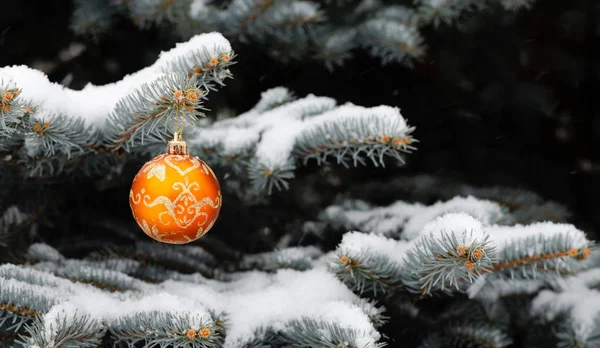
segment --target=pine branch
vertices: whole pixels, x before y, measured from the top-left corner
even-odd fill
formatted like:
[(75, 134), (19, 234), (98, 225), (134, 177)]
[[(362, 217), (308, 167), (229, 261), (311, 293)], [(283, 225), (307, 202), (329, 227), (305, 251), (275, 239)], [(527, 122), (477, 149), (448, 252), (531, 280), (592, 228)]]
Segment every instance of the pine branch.
[[(210, 91), (215, 91), (224, 84), (224, 80), (232, 77), (228, 67), (232, 65), (235, 55), (228, 42), (218, 32), (196, 36), (167, 52), (163, 52), (154, 64), (115, 83), (102, 86), (89, 85), (81, 91), (72, 91), (49, 81), (47, 76), (39, 71), (24, 66), (0, 67), (0, 92), (2, 96), (0, 108), (0, 132), (5, 135), (0, 142), (0, 151), (6, 152), (13, 157), (12, 162), (19, 168), (24, 168), (29, 176), (52, 176), (79, 171), (89, 174), (108, 169), (114, 154), (120, 155), (123, 151), (146, 151), (151, 145), (162, 144), (172, 136), (176, 114), (182, 115), (186, 123), (196, 123), (203, 114), (202, 102)], [(148, 145), (144, 148), (136, 148), (142, 145)]]
[(377, 329), (381, 327), (389, 321), (390, 317), (384, 314), (386, 312), (386, 308), (383, 306), (377, 306), (377, 301), (370, 299), (360, 298), (353, 303), (360, 308), (368, 317), (370, 322), (372, 323), (373, 327)]
[(226, 7), (222, 9), (222, 4), (203, 0), (130, 0), (125, 4), (99, 6), (95, 1), (78, 2), (72, 28), (79, 34), (86, 29), (92, 34), (101, 32), (112, 21), (105, 14), (129, 16), (135, 24), (143, 28), (167, 21), (184, 38), (203, 32), (219, 31), (225, 33), (228, 38), (259, 45), (266, 49), (266, 53), (283, 62), (300, 61), (308, 59), (317, 59), (331, 69), (342, 64), (349, 59), (356, 48), (363, 48), (383, 63), (398, 62), (406, 63), (410, 66), (413, 60), (425, 57), (425, 43), (421, 33), (428, 26), (438, 30), (442, 23), (459, 26), (465, 17), (492, 9), (501, 16), (504, 12), (529, 9), (536, 0), (492, 0), (486, 1), (464, 0), (417, 0), (409, 6), (394, 5), (384, 1), (344, 1), (236, 0), (225, 2)]
[(184, 74), (178, 74), (166, 75), (151, 83), (142, 85), (140, 89), (118, 102), (110, 119), (110, 125), (106, 136), (110, 151), (114, 151), (122, 147), (129, 151), (134, 147), (147, 143), (163, 143), (174, 133), (175, 119), (183, 117), (183, 124), (194, 125), (199, 117), (204, 117), (202, 103), (205, 92), (197, 88), (197, 82), (195, 78), (189, 78)]
[(100, 269), (83, 264), (77, 263), (71, 264), (58, 270), (56, 274), (61, 277), (66, 278), (74, 282), (78, 282), (91, 285), (104, 290), (119, 292), (130, 290), (140, 291), (140, 290), (144, 289), (144, 284), (138, 280), (130, 277), (120, 272), (106, 269)]
[(537, 223), (525, 226), (504, 227), (500, 226), (487, 229), (499, 247), (498, 260), (492, 267), (496, 275), (500, 272), (511, 278), (535, 278), (554, 275), (564, 275), (574, 273), (586, 266), (583, 262), (591, 253), (591, 242), (586, 239), (585, 233), (567, 224), (557, 224), (549, 223)]
[(462, 15), (471, 11), (481, 11), (488, 5), (485, 2), (472, 0), (444, 0), (440, 1), (432, 0), (417, 0), (416, 3), (418, 7), (419, 16), (422, 23), (432, 23), (436, 27), (442, 23), (451, 24), (455, 21)]
[[(367, 336), (367, 333), (362, 333), (356, 330), (348, 329), (336, 323), (330, 323), (322, 322), (309, 318), (303, 318), (301, 319), (292, 321), (287, 323), (288, 329), (282, 331), (281, 336), (284, 342), (288, 344), (292, 344), (297, 347), (319, 347), (336, 348), (340, 347), (357, 348), (365, 346), (361, 336)], [(374, 348), (385, 347), (386, 343), (376, 343), (368, 346)]]
[(167, 20), (171, 22), (175, 22), (183, 16), (189, 8), (189, 1), (185, 0), (139, 0), (137, 1), (132, 1), (128, 8), (131, 13), (134, 23), (143, 28), (146, 28), (153, 24), (157, 24), (163, 21)]
[(177, 248), (173, 248), (163, 244), (146, 242), (139, 242), (132, 248), (119, 248), (117, 247), (107, 250), (108, 257), (128, 258), (133, 259), (139, 262), (143, 265), (150, 265), (161, 266), (169, 269), (187, 273), (199, 272), (203, 274), (212, 275), (217, 262), (212, 255), (198, 247), (194, 246), (181, 246)]
[(318, 249), (314, 247), (292, 247), (289, 248), (256, 254), (244, 255), (240, 261), (239, 266), (241, 270), (259, 270), (269, 272), (274, 272), (280, 269), (293, 269), (301, 271), (309, 269), (313, 267), (313, 261), (322, 255), (322, 252)]
[(417, 141), (410, 135), (415, 127), (409, 127), (397, 108), (383, 106), (371, 108), (366, 108), (348, 104), (338, 107), (333, 99), (311, 95), (295, 100), (287, 90), (279, 88), (265, 92), (257, 105), (252, 109), (238, 117), (217, 121), (194, 132), (193, 137), (189, 142), (192, 150), (209, 154), (211, 164), (219, 165), (229, 172), (234, 167), (234, 173), (245, 174), (253, 192), (271, 194), (274, 189), (288, 189), (290, 179), (295, 178), (296, 162), (307, 162), (313, 157), (320, 164), (328, 161), (329, 157), (335, 158), (338, 163), (346, 166), (362, 164), (366, 164), (369, 158), (374, 165), (384, 165), (384, 156), (389, 156), (403, 162), (402, 152), (409, 153), (416, 148), (412, 144)]
[(465, 213), (473, 217), (479, 221), (484, 225), (510, 225), (513, 221), (512, 217), (507, 210), (498, 204), (487, 200), (466, 196), (468, 197), (455, 197), (446, 201), (439, 201), (416, 212), (406, 223), (401, 237), (404, 239), (413, 240), (422, 234), (425, 226), (429, 223), (446, 214), (457, 213)]
[(260, 327), (253, 332), (253, 338), (239, 345), (243, 348), (268, 348), (277, 347), (283, 344), (280, 337), (279, 332), (275, 331), (272, 327)]
[(25, 347), (73, 347), (90, 348), (100, 346), (106, 329), (102, 323), (87, 315), (83, 315), (76, 312), (71, 316), (60, 306), (53, 308), (50, 314), (43, 318), (38, 317), (30, 324), (26, 327), (27, 335), (21, 335), (21, 341), (19, 343)]
[(0, 267), (0, 277), (7, 279), (13, 279), (20, 282), (43, 287), (58, 288), (61, 283), (63, 283), (60, 278), (47, 273), (10, 264), (2, 264)]
[(5, 332), (19, 332), (24, 325), (32, 321), (36, 316), (45, 313), (56, 303), (60, 297), (57, 292), (53, 291), (46, 287), (37, 285), (30, 284), (13, 279), (1, 277), (0, 280), (0, 331)]
[(454, 347), (480, 347), (499, 348), (506, 347), (512, 344), (512, 341), (505, 332), (484, 323), (469, 322), (467, 323), (456, 323), (444, 329), (442, 339), (447, 345)]
[(336, 249), (335, 254), (337, 258), (331, 261), (330, 269), (336, 276), (352, 289), (362, 294), (367, 292), (376, 295), (380, 293), (391, 293), (403, 290), (402, 275), (404, 271), (402, 263), (405, 251), (408, 247), (408, 243), (401, 241), (394, 241), (382, 237), (355, 232), (345, 234), (340, 244)]
[(75, 33), (79, 35), (89, 35), (94, 38), (106, 33), (110, 30), (113, 24), (113, 15), (122, 9), (111, 7), (111, 3), (103, 0), (75, 0), (74, 2), (75, 8), (71, 16), (70, 25), (70, 29)]
[(389, 238), (396, 238), (400, 236), (407, 222), (420, 211), (427, 208), (420, 204), (412, 204), (402, 201), (398, 201), (388, 206), (384, 207), (373, 206), (366, 202), (359, 200), (343, 200), (338, 204), (332, 205), (324, 209), (319, 216), (319, 220), (324, 222), (333, 229), (338, 230), (359, 230), (378, 235), (382, 235)]
[(352, 51), (360, 46), (357, 41), (357, 30), (351, 27), (334, 30), (326, 34), (317, 36), (315, 58), (322, 61), (329, 70), (332, 71), (337, 67), (343, 66), (345, 62), (352, 58)]
[(417, 27), (403, 24), (393, 20), (377, 19), (373, 19), (364, 23), (358, 30), (358, 36), (362, 46), (370, 50), (371, 55), (381, 58), (382, 64), (386, 64), (392, 62), (403, 62), (410, 66), (413, 59), (418, 59), (425, 55), (424, 39), (420, 34)]
[(384, 165), (383, 157), (388, 155), (404, 163), (401, 152), (409, 153), (416, 149), (412, 144), (416, 141), (411, 135), (415, 127), (408, 127), (400, 114), (398, 109), (384, 106), (369, 108), (358, 107), (350, 104), (341, 107), (310, 119), (297, 137), (293, 152), (294, 156), (306, 162), (311, 159), (316, 159), (318, 163), (326, 162), (328, 157), (334, 157), (338, 163), (348, 167), (347, 159), (351, 159), (353, 165), (366, 164), (364, 157), (370, 159), (373, 165)]
[(424, 296), (440, 291), (449, 293), (453, 290), (464, 290), (466, 284), (471, 284), (484, 273), (491, 271), (492, 264), (496, 261), (496, 248), (488, 235), (483, 230), (481, 223), (466, 214), (447, 214), (426, 226), (421, 236), (406, 253), (406, 270), (403, 275), (403, 282), (410, 291)]
[(558, 322), (556, 330), (553, 334), (558, 340), (557, 346), (564, 347), (593, 347), (600, 342), (600, 306), (599, 295), (597, 291), (582, 288), (562, 292), (554, 292), (547, 290), (541, 291), (531, 304), (531, 315), (538, 320), (542, 324), (546, 323)]
[(118, 318), (114, 323), (109, 324), (108, 330), (116, 337), (116, 342), (126, 344), (131, 348), (141, 343), (145, 347), (151, 347), (156, 345), (165, 346), (170, 345), (174, 347), (189, 347), (216, 348), (222, 345), (223, 338), (215, 320), (207, 313), (184, 313), (172, 312), (152, 311), (150, 312), (142, 312)]

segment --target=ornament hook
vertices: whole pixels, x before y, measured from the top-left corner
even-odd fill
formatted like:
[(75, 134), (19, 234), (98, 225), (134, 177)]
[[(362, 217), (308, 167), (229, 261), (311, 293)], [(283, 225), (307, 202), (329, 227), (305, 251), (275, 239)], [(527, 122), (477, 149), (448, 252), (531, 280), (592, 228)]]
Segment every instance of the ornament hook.
[(169, 141), (168, 144), (168, 154), (179, 155), (189, 155), (187, 147), (187, 143), (181, 138), (182, 134), (181, 132), (175, 131), (173, 140)]
[(175, 127), (173, 140), (168, 142), (168, 151), (167, 149), (168, 154), (181, 155), (189, 155), (187, 147), (187, 143), (182, 139), (182, 135), (184, 126), (184, 114), (185, 110), (181, 109), (181, 123), (179, 126), (179, 107), (176, 108), (175, 123)]

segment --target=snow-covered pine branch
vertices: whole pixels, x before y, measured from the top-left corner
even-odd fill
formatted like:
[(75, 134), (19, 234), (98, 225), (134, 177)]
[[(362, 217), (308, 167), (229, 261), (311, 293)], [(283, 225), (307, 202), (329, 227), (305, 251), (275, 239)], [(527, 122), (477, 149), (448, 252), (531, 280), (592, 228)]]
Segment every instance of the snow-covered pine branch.
[[(546, 290), (541, 291), (533, 300), (531, 304), (530, 313), (535, 324), (534, 329), (548, 331), (548, 327), (552, 332), (550, 344), (554, 344), (558, 347), (595, 347), (600, 345), (600, 292), (596, 289), (582, 287), (569, 289), (569, 291), (557, 292)], [(539, 335), (534, 335), (533, 339), (539, 342), (543, 340)]]
[(233, 163), (234, 173), (246, 172), (254, 189), (259, 192), (272, 192), (274, 188), (281, 189), (289, 187), (288, 180), (293, 178), (297, 163), (306, 163), (313, 158), (319, 164), (332, 160), (347, 167), (367, 164), (384, 165), (384, 157), (389, 156), (403, 164), (403, 153), (409, 153), (415, 149), (414, 144), (416, 140), (412, 137), (413, 127), (408, 126), (398, 108), (386, 106), (366, 108), (349, 103), (339, 106), (330, 98), (311, 95), (295, 100), (287, 90), (280, 87), (264, 92), (261, 99), (253, 109), (234, 118), (222, 120), (197, 130), (189, 141), (190, 147), (198, 153), (218, 156), (211, 163), (222, 164)]
[(421, 236), (414, 240), (405, 257), (405, 271), (403, 275), (403, 282), (409, 291), (417, 294), (428, 295), (440, 291), (451, 292), (464, 290), (484, 273), (491, 271), (491, 267), (496, 261), (496, 248), (480, 221), (465, 213), (451, 213), (438, 218), (424, 226)]
[(358, 232), (348, 232), (344, 236), (335, 253), (336, 258), (332, 260), (330, 268), (346, 285), (360, 293), (370, 293), (374, 295), (399, 291), (402, 286), (403, 262), (409, 244), (404, 241), (396, 241), (375, 235)]
[(409, 203), (405, 201), (397, 201), (387, 206), (381, 207), (372, 205), (360, 200), (343, 200), (339, 203), (328, 207), (319, 215), (319, 220), (326, 223), (329, 227), (338, 230), (357, 230), (385, 236), (391, 238), (400, 238), (408, 240), (412, 240), (418, 237), (427, 223), (447, 213), (464, 212), (474, 217), (487, 225), (496, 224), (505, 224), (512, 221), (509, 212), (497, 203), (468, 196), (466, 197), (455, 197), (446, 201), (439, 201), (431, 205), (425, 205), (418, 203)]
[(317, 247), (292, 247), (256, 254), (244, 255), (239, 263), (239, 268), (245, 270), (258, 270), (270, 272), (280, 269), (287, 269), (304, 270), (311, 269), (318, 258), (322, 256), (322, 252)]
[(171, 136), (176, 114), (183, 114), (187, 123), (195, 124), (202, 115), (202, 103), (209, 91), (217, 89), (231, 74), (228, 68), (233, 62), (234, 54), (228, 41), (220, 34), (215, 32), (196, 36), (167, 52), (163, 52), (154, 64), (128, 76), (117, 82), (99, 86), (89, 84), (81, 90), (71, 90), (49, 80), (43, 72), (24, 66), (13, 66), (0, 68), (0, 93), (2, 100), (0, 111), (0, 132), (4, 135), (0, 141), (0, 149), (11, 154), (14, 163), (25, 168), (28, 175), (55, 175), (82, 164), (85, 155), (101, 154), (106, 151), (132, 150), (142, 144), (163, 143)]
[(416, 238), (409, 241), (398, 241), (369, 233), (351, 232), (345, 234), (336, 251), (336, 257), (332, 262), (332, 269), (348, 286), (361, 292), (379, 290), (386, 292), (406, 291), (422, 295), (430, 295), (442, 292), (467, 292), (475, 298), (481, 289), (490, 290), (485, 287), (487, 280), (493, 285), (496, 279), (540, 279), (546, 282), (572, 274), (586, 267), (585, 261), (590, 254), (592, 245), (583, 232), (571, 225), (546, 222), (527, 225), (502, 226), (483, 223), (465, 212), (442, 215), (425, 224)]
[[(308, 341), (317, 345), (346, 343), (351, 346), (368, 348), (381, 346), (378, 342), (380, 338), (370, 318), (379, 322), (385, 319), (381, 310), (361, 302), (358, 297), (321, 267), (302, 272), (285, 270), (272, 274), (257, 272), (240, 273), (229, 282), (212, 281), (198, 284), (170, 280), (157, 285), (148, 285), (146, 291), (125, 293), (121, 295), (80, 283), (72, 283), (66, 279), (20, 266), (5, 265), (0, 267), (0, 271), (11, 278), (2, 278), (0, 289), (3, 320), (12, 323), (15, 331), (23, 325), (29, 324), (27, 342), (49, 342), (61, 337), (75, 341), (95, 340), (107, 330), (113, 339), (131, 345), (137, 342), (169, 344), (192, 342), (201, 347), (238, 347), (244, 343), (264, 339), (256, 336), (264, 326), (277, 333), (277, 339), (293, 343)], [(39, 314), (39, 321), (34, 321), (34, 315), (29, 313)]]

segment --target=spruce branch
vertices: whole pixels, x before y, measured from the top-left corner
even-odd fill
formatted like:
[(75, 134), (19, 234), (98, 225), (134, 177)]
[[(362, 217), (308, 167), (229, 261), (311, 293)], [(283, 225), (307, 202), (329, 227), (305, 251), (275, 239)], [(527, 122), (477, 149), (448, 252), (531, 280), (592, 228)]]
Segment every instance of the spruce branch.
[(182, 16), (189, 7), (189, 1), (173, 0), (139, 0), (129, 2), (128, 8), (131, 13), (134, 23), (143, 28), (146, 28), (153, 24), (157, 24), (166, 20), (173, 22), (180, 20)]
[(368, 158), (375, 165), (384, 165), (384, 157), (388, 156), (403, 162), (403, 153), (409, 153), (416, 148), (413, 145), (416, 141), (411, 135), (415, 127), (409, 127), (397, 108), (386, 106), (367, 108), (349, 104), (337, 107), (334, 99), (310, 95), (296, 100), (287, 89), (279, 88), (265, 92), (255, 107), (237, 117), (216, 121), (195, 131), (189, 143), (194, 150), (209, 155), (209, 162), (220, 166), (229, 173), (234, 173), (241, 176), (240, 180), (249, 182), (249, 187), (255, 193), (265, 193), (270, 194), (276, 189), (282, 190), (288, 188), (290, 179), (294, 178), (298, 162), (306, 164), (312, 157), (322, 164), (334, 157), (339, 164), (347, 166), (367, 163)]
[(281, 332), (282, 339), (285, 343), (304, 348), (317, 347), (337, 348), (341, 347), (350, 348), (357, 348), (362, 347), (377, 348), (386, 346), (385, 342), (376, 342), (373, 344), (365, 345), (361, 336), (368, 336), (368, 333), (360, 332), (358, 330), (345, 328), (336, 323), (330, 323), (305, 317), (298, 320), (293, 320), (287, 323), (288, 328)]
[(240, 118), (244, 115), (249, 115), (245, 117), (247, 117), (255, 113), (262, 113), (271, 110), (275, 108), (293, 101), (297, 99), (293, 92), (287, 88), (279, 86), (281, 87), (275, 87), (265, 91), (261, 92), (261, 96), (258, 102), (248, 113), (240, 115), (238, 118)]
[(277, 0), (270, 2), (273, 4), (265, 9), (263, 15), (256, 16), (255, 19), (249, 22), (243, 22), (241, 26), (245, 26), (245, 30), (242, 35), (247, 35), (251, 37), (255, 40), (263, 41), (271, 37), (274, 31), (278, 39), (282, 42), (296, 40), (306, 41), (310, 35), (310, 28), (309, 24), (320, 22), (323, 18), (323, 14), (316, 3), (309, 1), (299, 1)]
[(473, 0), (415, 0), (416, 5), (417, 3), (419, 16), (422, 23), (431, 23), (436, 27), (442, 23), (451, 24), (459, 18), (460, 16), (472, 11), (482, 10), (487, 6), (486, 2)]
[(496, 260), (496, 249), (488, 234), (484, 232), (480, 223), (467, 214), (447, 214), (443, 216), (426, 226), (422, 235), (406, 253), (406, 263), (404, 267), (406, 271), (402, 274), (403, 282), (409, 291), (426, 296), (439, 291), (449, 293), (453, 290), (464, 290), (467, 284), (471, 284), (484, 273), (490, 272), (492, 265)]
[(562, 318), (556, 326), (555, 335), (557, 342), (556, 346), (560, 348), (577, 348), (581, 347), (586, 348), (590, 348), (600, 346), (600, 315), (596, 314), (593, 319), (593, 322), (591, 328), (584, 329), (574, 321), (570, 320), (568, 316), (566, 318)]
[(377, 301), (372, 299), (364, 298), (360, 298), (354, 301), (354, 303), (357, 306), (368, 316), (369, 320), (373, 325), (373, 327), (377, 329), (381, 327), (389, 321), (390, 317), (384, 314), (386, 312), (386, 308), (383, 306), (377, 306)]
[(553, 201), (549, 201), (530, 191), (500, 186), (484, 187), (475, 187), (459, 183), (449, 182), (445, 182), (438, 179), (436, 187), (442, 186), (443, 195), (451, 197), (456, 195), (471, 196), (495, 202), (506, 208), (510, 213), (513, 223), (528, 224), (538, 221), (567, 222), (571, 215), (568, 209), (563, 205)]
[(224, 33), (228, 38), (264, 47), (269, 55), (283, 62), (300, 61), (312, 58), (324, 63), (330, 69), (341, 65), (351, 57), (354, 50), (360, 48), (367, 50), (372, 56), (380, 59), (382, 63), (399, 62), (411, 64), (413, 60), (424, 57), (426, 48), (422, 34), (428, 28), (439, 29), (442, 24), (459, 26), (465, 17), (491, 9), (502, 15), (506, 12), (530, 8), (534, 0), (494, 0), (486, 1), (464, 0), (417, 0), (406, 6), (396, 5), (386, 1), (351, 1), (237, 0), (222, 2), (199, 0), (127, 0), (126, 5), (116, 4), (97, 6), (94, 1), (77, 2), (74, 30), (86, 28), (78, 23), (90, 23), (89, 30), (92, 34), (110, 23), (110, 18), (91, 14), (97, 11), (130, 17), (136, 25), (145, 28), (152, 24), (169, 22), (180, 37), (186, 38), (198, 33), (217, 30)]
[(16, 233), (13, 230), (18, 227), (31, 221), (31, 215), (24, 213), (16, 206), (12, 205), (5, 210), (0, 217), (0, 247), (8, 246), (9, 239)]
[(60, 278), (47, 273), (11, 264), (2, 264), (0, 267), (0, 277), (7, 279), (13, 279), (20, 282), (43, 287), (58, 288), (63, 283)]
[(405, 271), (402, 267), (401, 261), (408, 246), (407, 242), (399, 242), (373, 235), (364, 234), (359, 232), (350, 232), (345, 234), (335, 252), (336, 258), (331, 260), (330, 269), (336, 276), (353, 290), (363, 293), (367, 292), (376, 295), (380, 293), (389, 294), (403, 290), (402, 275)]
[(113, 20), (113, 15), (121, 10), (113, 4), (109, 2), (101, 0), (74, 0), (75, 8), (71, 16), (70, 25), (71, 30), (78, 35), (89, 35), (93, 38), (97, 38), (101, 35), (107, 33), (111, 28), (114, 23)]
[(30, 324), (25, 327), (27, 335), (22, 335), (18, 343), (26, 347), (60, 347), (87, 348), (98, 347), (102, 343), (102, 339), (106, 331), (106, 327), (100, 322), (86, 314), (81, 314), (77, 312), (70, 315), (59, 305), (51, 310), (53, 312), (51, 316), (38, 317)]
[(592, 243), (586, 239), (585, 234), (571, 225), (546, 222), (547, 223), (536, 223), (524, 226), (498, 226), (487, 229), (499, 247), (498, 262), (492, 265), (495, 275), (501, 272), (511, 279), (520, 278), (537, 278), (546, 276), (571, 274), (585, 267), (583, 260), (587, 259), (591, 252)]
[(274, 272), (280, 269), (293, 269), (302, 271), (312, 268), (314, 260), (322, 255), (322, 253), (317, 247), (292, 247), (268, 252), (248, 255), (244, 255), (238, 264), (241, 270), (260, 270), (268, 272)]
[(138, 291), (144, 288), (143, 283), (120, 272), (111, 270), (92, 267), (77, 263), (71, 264), (56, 271), (58, 276), (69, 279), (74, 282), (78, 282), (92, 285), (98, 288), (105, 290), (117, 292), (122, 292), (128, 290), (134, 290)]
[(259, 192), (267, 192), (270, 196), (274, 189), (280, 190), (287, 190), (289, 187), (289, 180), (295, 178), (295, 174), (296, 166), (293, 160), (289, 159), (286, 163), (275, 166), (271, 166), (264, 163), (257, 162), (253, 162), (248, 169), (248, 178), (255, 190)]
[(175, 249), (163, 244), (144, 242), (138, 242), (132, 248), (126, 247), (113, 247), (100, 254), (108, 258), (129, 258), (137, 261), (144, 266), (150, 265), (163, 267), (167, 269), (187, 273), (199, 272), (203, 274), (212, 275), (216, 265), (216, 261), (213, 256), (201, 248), (196, 246), (181, 246)]
[(339, 108), (310, 119), (297, 137), (296, 143), (293, 150), (293, 155), (305, 163), (311, 159), (316, 159), (318, 163), (326, 162), (328, 157), (334, 157), (338, 163), (348, 167), (347, 161), (350, 160), (354, 166), (366, 164), (365, 157), (371, 160), (374, 166), (384, 165), (383, 157), (387, 155), (392, 157), (403, 163), (402, 152), (408, 153), (416, 149), (413, 144), (417, 141), (410, 135), (414, 131), (414, 127), (408, 127), (397, 108), (384, 107), (363, 108), (348, 104)]
[[(452, 209), (467, 209), (469, 214), (473, 215), (487, 224), (528, 224), (539, 221), (548, 221), (560, 223), (567, 223), (571, 215), (566, 206), (546, 199), (526, 189), (503, 186), (488, 186), (482, 187), (469, 185), (459, 180), (432, 175), (420, 174), (400, 176), (383, 182), (362, 183), (354, 188), (357, 193), (369, 200), (382, 194), (398, 196), (411, 204), (435, 202), (448, 202), (447, 212), (453, 212)], [(416, 224), (411, 234), (417, 235), (423, 224)], [(469, 205), (468, 200), (474, 202)], [(490, 213), (483, 214), (483, 210)], [(482, 201), (481, 205), (475, 202)], [(482, 203), (489, 200), (488, 204)]]
[(464, 213), (469, 215), (479, 221), (484, 225), (510, 225), (513, 220), (509, 212), (502, 206), (494, 202), (483, 199), (478, 199), (471, 196), (465, 197), (457, 197), (444, 201), (439, 201), (414, 213), (406, 223), (401, 238), (409, 240), (413, 240), (421, 235), (424, 229), (427, 224), (446, 214), (459, 213)]
[(325, 222), (330, 228), (337, 230), (358, 230), (391, 238), (399, 237), (408, 221), (422, 210), (428, 208), (420, 204), (413, 204), (402, 201), (398, 201), (388, 206), (383, 207), (375, 206), (361, 200), (354, 200), (344, 199), (338, 203), (327, 207), (319, 215), (319, 221)]
[(280, 337), (279, 332), (275, 330), (271, 327), (260, 327), (255, 329), (253, 334), (253, 338), (239, 345), (243, 348), (267, 348), (276, 347), (283, 344)]
[(382, 64), (393, 62), (403, 62), (410, 66), (413, 59), (419, 59), (425, 54), (424, 39), (420, 34), (417, 27), (401, 23), (394, 20), (390, 20), (375, 18), (364, 23), (358, 30), (358, 36), (362, 46), (370, 50), (371, 55), (381, 58)]
[(50, 288), (42, 286), (30, 284), (13, 279), (0, 277), (0, 331), (19, 332), (24, 325), (30, 322), (37, 316), (46, 313), (53, 305), (57, 303), (60, 297), (56, 291), (49, 291)]
[(77, 119), (70, 118), (63, 115), (46, 115), (42, 112), (36, 112), (26, 119), (25, 128), (29, 130), (25, 136), (25, 148), (29, 156), (35, 156), (52, 157), (58, 154), (63, 154), (69, 159), (73, 156), (85, 154), (89, 150), (87, 144), (88, 137), (94, 131), (84, 123), (83, 119), (75, 118)]
[(479, 322), (465, 322), (463, 323), (456, 323), (445, 328), (441, 336), (443, 341), (450, 346), (455, 347), (481, 347), (500, 348), (509, 346), (512, 342), (509, 336), (504, 332), (485, 323)]
[(548, 290), (541, 291), (532, 301), (530, 307), (530, 314), (539, 324), (554, 324), (555, 329), (552, 334), (558, 341), (556, 346), (563, 347), (594, 347), (600, 340), (600, 298), (597, 291), (584, 288), (574, 288), (569, 291), (559, 292), (555, 292)]
[(27, 176), (57, 176), (63, 173), (82, 173), (88, 175), (108, 171), (115, 158), (114, 154), (120, 154), (124, 151), (151, 151), (172, 136), (176, 116), (183, 117), (183, 123), (196, 125), (199, 117), (204, 116), (202, 103), (210, 91), (216, 91), (232, 75), (229, 69), (235, 56), (228, 41), (219, 32), (195, 36), (167, 52), (163, 52), (154, 64), (124, 78), (116, 83), (99, 86), (88, 85), (82, 90), (74, 91), (49, 81), (47, 76), (41, 72), (25, 66), (12, 66), (0, 68), (0, 133), (7, 136), (0, 138), (0, 153), (11, 156), (15, 167), (26, 172)]
[(182, 73), (164, 76), (149, 84), (142, 85), (140, 89), (119, 101), (115, 107), (114, 112), (109, 119), (110, 125), (107, 130), (107, 140), (109, 148), (113, 151), (123, 147), (128, 151), (133, 147), (146, 143), (163, 143), (174, 133), (175, 120), (182, 117), (183, 124), (194, 125), (199, 117), (204, 117), (202, 101), (206, 93), (197, 87), (196, 78), (189, 78)]
[(345, 62), (352, 58), (352, 51), (358, 47), (357, 36), (358, 34), (356, 29), (351, 27), (334, 30), (324, 35), (317, 36), (316, 40), (316, 52), (314, 55), (315, 58), (322, 61), (329, 70), (332, 71), (337, 67), (343, 66)]
[(30, 110), (30, 107), (26, 105), (22, 99), (21, 94), (22, 90), (15, 86), (14, 82), (10, 81), (4, 81), (3, 78), (0, 82), (0, 135), (9, 136), (21, 122), (21, 117)]
[(134, 347), (141, 343), (145, 347), (152, 347), (158, 345), (162, 347), (169, 346), (181, 348), (186, 347), (216, 348), (221, 346), (224, 338), (221, 334), (221, 329), (208, 313), (151, 311), (149, 312), (141, 312), (117, 318), (114, 323), (108, 324), (108, 330), (116, 338), (116, 342), (125, 344), (129, 347)]

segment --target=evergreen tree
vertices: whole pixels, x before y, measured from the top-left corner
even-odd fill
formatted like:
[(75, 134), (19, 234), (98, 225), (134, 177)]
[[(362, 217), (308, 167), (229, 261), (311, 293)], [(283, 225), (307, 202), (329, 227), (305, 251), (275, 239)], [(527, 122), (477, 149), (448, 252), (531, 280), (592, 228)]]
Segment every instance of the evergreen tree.
[[(423, 67), (432, 31), (454, 30), (460, 38), (475, 34), (488, 18), (514, 22), (519, 14), (536, 11), (532, 0), (449, 1), (318, 1), (95, 0), (74, 2), (69, 27), (93, 46), (124, 25), (136, 25), (142, 34), (157, 31), (171, 45), (141, 69), (110, 83), (69, 88), (71, 76), (57, 84), (38, 67), (10, 63), (0, 69), (0, 344), (9, 347), (356, 347), (600, 347), (600, 268), (592, 234), (575, 222), (570, 207), (530, 191), (501, 184), (483, 186), (432, 173), (413, 174), (410, 163), (431, 138), (412, 123), (420, 116), (395, 105), (363, 105), (330, 95), (300, 94), (288, 86), (273, 85), (260, 92), (252, 106), (239, 113), (240, 105), (229, 105), (228, 89), (248, 67), (240, 64), (247, 46), (261, 63), (274, 61), (289, 69), (318, 66), (334, 75), (359, 63), (361, 54), (378, 70), (391, 65), (408, 73)], [(73, 44), (60, 58), (64, 63), (75, 59), (85, 48)], [(164, 186), (177, 192), (173, 197), (151, 197), (150, 192)], [(550, 115), (546, 99), (523, 102)], [(202, 175), (218, 180), (215, 193), (209, 193)], [(560, 22), (582, 14), (583, 2)], [(189, 167), (162, 161), (167, 155)], [(172, 178), (177, 173), (186, 180), (185, 184)], [(363, 95), (369, 86), (357, 86)]]

